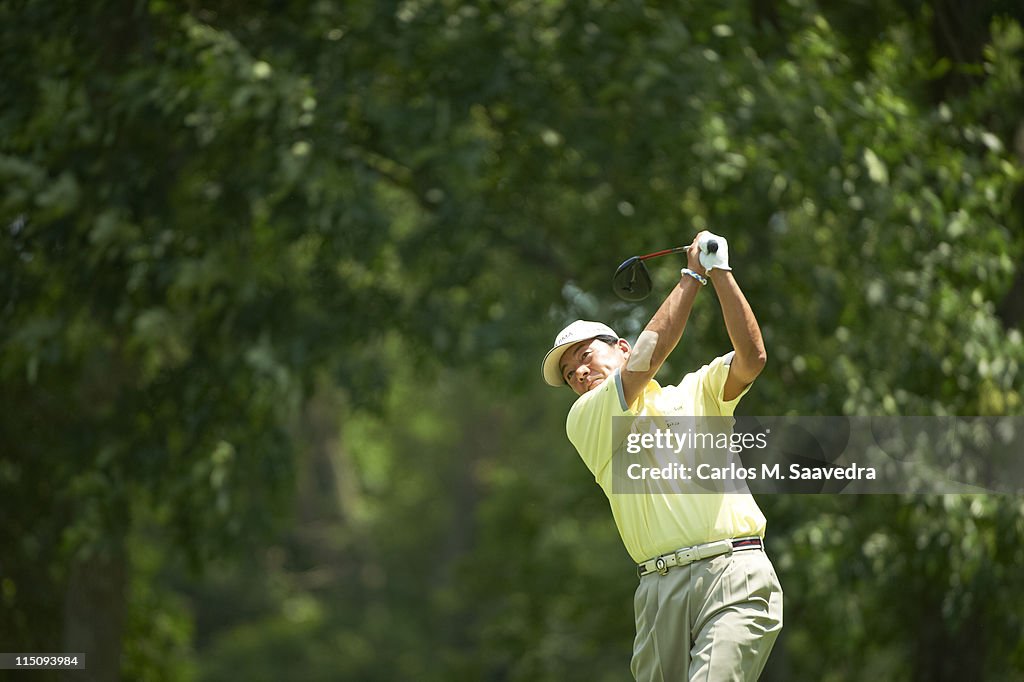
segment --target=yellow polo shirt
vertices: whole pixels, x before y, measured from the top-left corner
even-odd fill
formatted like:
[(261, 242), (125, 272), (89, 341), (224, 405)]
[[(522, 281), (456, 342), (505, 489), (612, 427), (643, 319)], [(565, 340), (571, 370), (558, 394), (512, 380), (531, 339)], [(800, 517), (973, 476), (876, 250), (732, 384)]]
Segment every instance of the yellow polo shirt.
[(732, 538), (764, 536), (766, 519), (749, 492), (719, 493), (612, 493), (612, 453), (622, 445), (623, 433), (613, 437), (613, 417), (656, 417), (674, 415), (701, 417), (731, 417), (738, 402), (749, 386), (734, 400), (724, 401), (723, 392), (733, 354), (729, 353), (686, 375), (678, 385), (662, 387), (652, 379), (631, 408), (626, 406), (619, 371), (596, 388), (578, 398), (568, 413), (566, 427), (567, 435), (607, 496), (615, 522), (628, 552), (636, 564), (683, 547)]

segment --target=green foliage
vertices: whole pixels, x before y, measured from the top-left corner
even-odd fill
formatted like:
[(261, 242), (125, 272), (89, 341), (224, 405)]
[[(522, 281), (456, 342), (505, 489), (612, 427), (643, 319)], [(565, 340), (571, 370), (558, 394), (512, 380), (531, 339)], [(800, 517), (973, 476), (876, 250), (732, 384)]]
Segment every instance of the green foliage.
[[(612, 300), (610, 273), (628, 255), (684, 243), (705, 226), (730, 237), (735, 270), (765, 330), (770, 364), (742, 407), (748, 414), (1019, 414), (1024, 352), (1019, 320), (998, 312), (1021, 278), (1022, 28), (1019, 7), (989, 2), (957, 25), (954, 5), (926, 2), (823, 7), (807, 0), (668, 4), (590, 0), (495, 3), (434, 0), (328, 3), (55, 3), (25, 0), (1, 5), (0, 108), (0, 402), (0, 541), (0, 638), (22, 649), (53, 650), (62, 625), (68, 578), (82, 559), (128, 543), (122, 674), (127, 679), (622, 679), (631, 639), (630, 570), (601, 495), (561, 433), (569, 396), (539, 386), (537, 364), (554, 331), (576, 315), (601, 319), (634, 336), (654, 309)], [(1010, 679), (1021, 676), (1021, 507), (1016, 497), (764, 498), (770, 542), (787, 594), (787, 626), (766, 676), (775, 679)], [(729, 348), (715, 302), (702, 300), (665, 375), (677, 376)], [(665, 290), (676, 267), (657, 265), (654, 279)]]

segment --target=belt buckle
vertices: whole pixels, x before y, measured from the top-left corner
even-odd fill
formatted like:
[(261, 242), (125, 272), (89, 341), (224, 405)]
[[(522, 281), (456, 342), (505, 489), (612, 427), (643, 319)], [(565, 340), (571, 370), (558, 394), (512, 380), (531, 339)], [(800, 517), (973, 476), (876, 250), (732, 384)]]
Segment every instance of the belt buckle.
[(667, 574), (669, 568), (664, 556), (658, 556), (655, 561), (655, 568), (658, 573), (663, 576)]

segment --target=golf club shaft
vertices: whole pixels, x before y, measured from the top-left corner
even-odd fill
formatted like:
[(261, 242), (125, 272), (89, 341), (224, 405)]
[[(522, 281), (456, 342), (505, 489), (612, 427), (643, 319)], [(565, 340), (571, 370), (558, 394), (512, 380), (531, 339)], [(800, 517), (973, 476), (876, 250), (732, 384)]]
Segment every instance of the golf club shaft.
[(684, 252), (690, 247), (686, 246), (681, 246), (660, 251), (645, 255), (637, 256), (638, 260), (645, 260), (670, 254)]
[[(637, 257), (640, 261), (671, 254), (685, 252), (690, 246), (681, 246), (655, 252)], [(713, 239), (708, 242), (709, 251), (717, 250), (717, 244)], [(715, 244), (715, 248), (711, 250), (711, 244)]]

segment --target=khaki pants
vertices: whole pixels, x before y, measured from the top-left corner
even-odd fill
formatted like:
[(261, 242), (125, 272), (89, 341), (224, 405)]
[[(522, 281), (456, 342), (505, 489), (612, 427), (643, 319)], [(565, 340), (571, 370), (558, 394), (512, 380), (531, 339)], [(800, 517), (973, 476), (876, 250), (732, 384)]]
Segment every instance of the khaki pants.
[(637, 682), (704, 682), (755, 681), (759, 676), (782, 626), (782, 590), (773, 566), (763, 550), (744, 550), (671, 569), (664, 575), (653, 573), (641, 578), (635, 596), (636, 633), (631, 669)]

